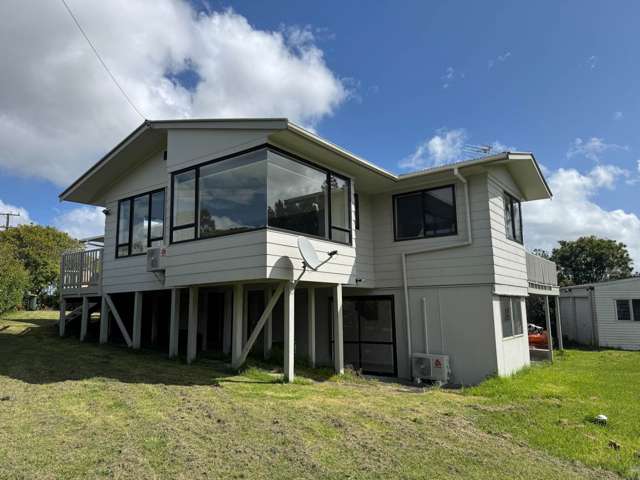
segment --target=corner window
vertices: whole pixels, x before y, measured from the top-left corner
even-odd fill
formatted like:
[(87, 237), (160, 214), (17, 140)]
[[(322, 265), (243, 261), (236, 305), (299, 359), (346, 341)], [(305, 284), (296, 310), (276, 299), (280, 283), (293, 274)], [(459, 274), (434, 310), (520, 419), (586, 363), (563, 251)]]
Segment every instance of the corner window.
[(626, 300), (616, 300), (616, 310), (617, 320), (622, 321), (640, 321), (640, 299)]
[(522, 244), (523, 242), (521, 207), (521, 202), (516, 199), (516, 198), (505, 192), (504, 197), (505, 225), (507, 238)]
[(176, 242), (213, 237), (270, 227), (349, 244), (351, 240), (351, 223), (350, 181), (332, 172), (291, 156), (272, 147), (263, 147), (208, 162), (172, 175), (173, 203), (171, 234), (172, 242)]
[(500, 298), (501, 312), (502, 334), (503, 338), (506, 338), (523, 334), (522, 304), (521, 297), (512, 297), (502, 296)]
[(457, 235), (457, 220), (454, 185), (396, 195), (394, 197), (394, 215), (395, 219), (394, 226), (395, 240), (405, 240), (453, 235)]
[(165, 190), (163, 189), (120, 200), (118, 206), (116, 258), (144, 254), (150, 246), (162, 245), (164, 233)]

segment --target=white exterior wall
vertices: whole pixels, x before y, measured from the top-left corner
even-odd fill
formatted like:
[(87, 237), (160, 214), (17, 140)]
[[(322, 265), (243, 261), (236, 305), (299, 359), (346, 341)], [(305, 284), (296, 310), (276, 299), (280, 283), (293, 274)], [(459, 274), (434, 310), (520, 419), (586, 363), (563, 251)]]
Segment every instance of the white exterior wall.
[(504, 167), (495, 167), (490, 170), (488, 177), (488, 188), (491, 232), (491, 240), (493, 256), (496, 291), (497, 294), (527, 296), (528, 292), (528, 286), (526, 262), (526, 252), (524, 246), (506, 237), (505, 216), (503, 195), (505, 191), (518, 199), (522, 199), (522, 194), (510, 175)]
[(371, 196), (366, 194), (359, 193), (359, 207), (360, 227), (357, 231), (355, 228), (355, 203), (353, 219), (354, 243), (357, 253), (355, 259), (354, 268), (350, 284), (354, 284), (357, 278), (361, 280), (356, 286), (366, 288), (371, 288), (376, 285), (375, 270), (374, 224), (378, 222), (378, 216), (374, 217), (373, 213)]
[[(103, 268), (103, 292), (108, 293), (140, 291), (162, 289), (162, 283), (154, 274), (146, 272), (146, 255), (120, 258), (115, 257), (118, 211), (118, 200), (135, 195), (167, 187), (166, 165), (163, 156), (164, 148), (148, 159), (135, 166), (116, 182), (104, 193), (105, 204), (111, 213), (105, 217), (105, 234)], [(165, 241), (168, 241), (168, 228), (169, 196), (167, 188), (165, 192)]]
[(640, 350), (640, 319), (633, 321), (617, 321), (616, 300), (640, 299), (640, 278), (598, 284), (594, 288), (598, 335), (600, 346), (605, 347), (633, 350)]
[[(373, 196), (371, 206), (375, 216), (374, 230), (375, 286), (379, 288), (390, 288), (402, 286), (401, 254), (430, 248), (443, 247), (460, 243), (467, 239), (466, 211), (463, 185), (458, 182), (453, 182), (449, 179), (435, 183), (425, 183), (420, 186)], [(468, 246), (411, 255), (408, 264), (407, 276), (411, 286), (424, 286), (478, 284), (490, 284), (493, 280), (493, 267), (490, 238), (486, 180), (485, 175), (477, 175), (469, 178), (473, 244)], [(458, 235), (424, 239), (394, 241), (393, 210), (392, 194), (452, 184), (455, 184), (458, 228)]]
[(493, 296), (493, 312), (497, 359), (497, 373), (503, 376), (510, 375), (527, 366), (530, 364), (530, 357), (527, 330), (526, 307), (524, 299), (519, 300), (519, 307), (521, 312), (522, 326), (522, 334), (509, 337), (503, 339), (502, 332), (501, 304), (499, 296)]

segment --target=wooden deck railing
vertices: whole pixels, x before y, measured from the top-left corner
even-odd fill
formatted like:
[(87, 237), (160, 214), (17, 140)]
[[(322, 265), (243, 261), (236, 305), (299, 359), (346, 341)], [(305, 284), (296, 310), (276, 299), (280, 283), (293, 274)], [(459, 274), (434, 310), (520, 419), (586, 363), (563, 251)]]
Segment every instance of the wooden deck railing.
[(101, 284), (102, 267), (103, 249), (94, 249), (92, 250), (72, 252), (63, 254), (61, 262), (61, 288), (62, 292), (75, 291), (86, 289), (98, 290)]

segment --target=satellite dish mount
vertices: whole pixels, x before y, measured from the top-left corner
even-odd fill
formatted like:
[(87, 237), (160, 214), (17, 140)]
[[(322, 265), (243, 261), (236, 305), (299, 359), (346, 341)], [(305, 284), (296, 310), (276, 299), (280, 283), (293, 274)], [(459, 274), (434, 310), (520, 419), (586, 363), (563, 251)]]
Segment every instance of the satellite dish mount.
[(305, 237), (299, 236), (297, 242), (299, 251), (303, 261), (303, 268), (301, 273), (294, 283), (294, 288), (300, 280), (308, 268), (316, 272), (320, 267), (332, 259), (338, 252), (334, 250), (327, 253), (328, 257), (322, 261), (320, 258), (316, 250), (308, 239)]

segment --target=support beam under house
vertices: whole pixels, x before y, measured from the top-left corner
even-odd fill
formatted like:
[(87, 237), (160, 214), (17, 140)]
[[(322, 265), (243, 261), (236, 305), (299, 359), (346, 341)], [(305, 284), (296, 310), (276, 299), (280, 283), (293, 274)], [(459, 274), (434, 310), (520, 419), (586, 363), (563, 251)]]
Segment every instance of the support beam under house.
[(106, 296), (102, 296), (101, 301), (100, 325), (100, 329), (99, 340), (100, 344), (104, 344), (108, 342), (109, 324), (109, 309), (107, 301)]
[(244, 288), (242, 284), (237, 284), (233, 286), (233, 317), (231, 350), (232, 356), (232, 365), (238, 365), (242, 353), (243, 325), (244, 311), (243, 313), (244, 301)]
[[(272, 334), (272, 320), (273, 316), (271, 312), (267, 319), (263, 332), (264, 346), (263, 350), (265, 359), (269, 359), (271, 356), (273, 339)], [(268, 305), (272, 297), (273, 292), (271, 286), (266, 286), (264, 293), (265, 296), (264, 301), (265, 305)]]
[(178, 344), (180, 320), (180, 289), (174, 288), (171, 291), (171, 306), (169, 332), (169, 358), (174, 358), (178, 356)]
[(333, 305), (334, 357), (334, 368), (336, 373), (340, 374), (344, 374), (344, 353), (343, 330), (343, 308), (342, 285), (338, 284), (333, 287)]
[(316, 306), (315, 287), (309, 287), (307, 291), (308, 301), (307, 315), (308, 317), (308, 357), (311, 367), (315, 367), (316, 363)]
[(551, 325), (550, 309), (549, 302), (549, 296), (545, 294), (545, 314), (546, 328), (548, 340), (548, 345), (550, 360), (553, 361), (553, 343)]
[(142, 315), (143, 293), (139, 291), (134, 293), (133, 329), (132, 334), (132, 346), (134, 349), (138, 349), (141, 347)]
[(287, 282), (284, 289), (284, 375), (284, 380), (291, 383), (294, 379), (294, 349), (295, 327), (295, 289), (293, 283)]
[(563, 347), (562, 324), (561, 320), (560, 305), (559, 296), (555, 296), (556, 323), (556, 330), (558, 342), (558, 349), (562, 351), (564, 349)]
[(66, 322), (66, 301), (65, 299), (61, 297), (60, 302), (60, 309), (58, 326), (59, 328), (59, 334), (62, 338), (65, 334)]
[(84, 341), (86, 338), (88, 328), (89, 316), (89, 298), (85, 296), (82, 300), (81, 324), (80, 333), (80, 341)]
[(197, 355), (197, 345), (198, 323), (198, 304), (199, 288), (193, 286), (189, 288), (188, 322), (187, 343), (187, 355), (186, 359), (189, 364), (195, 360)]

